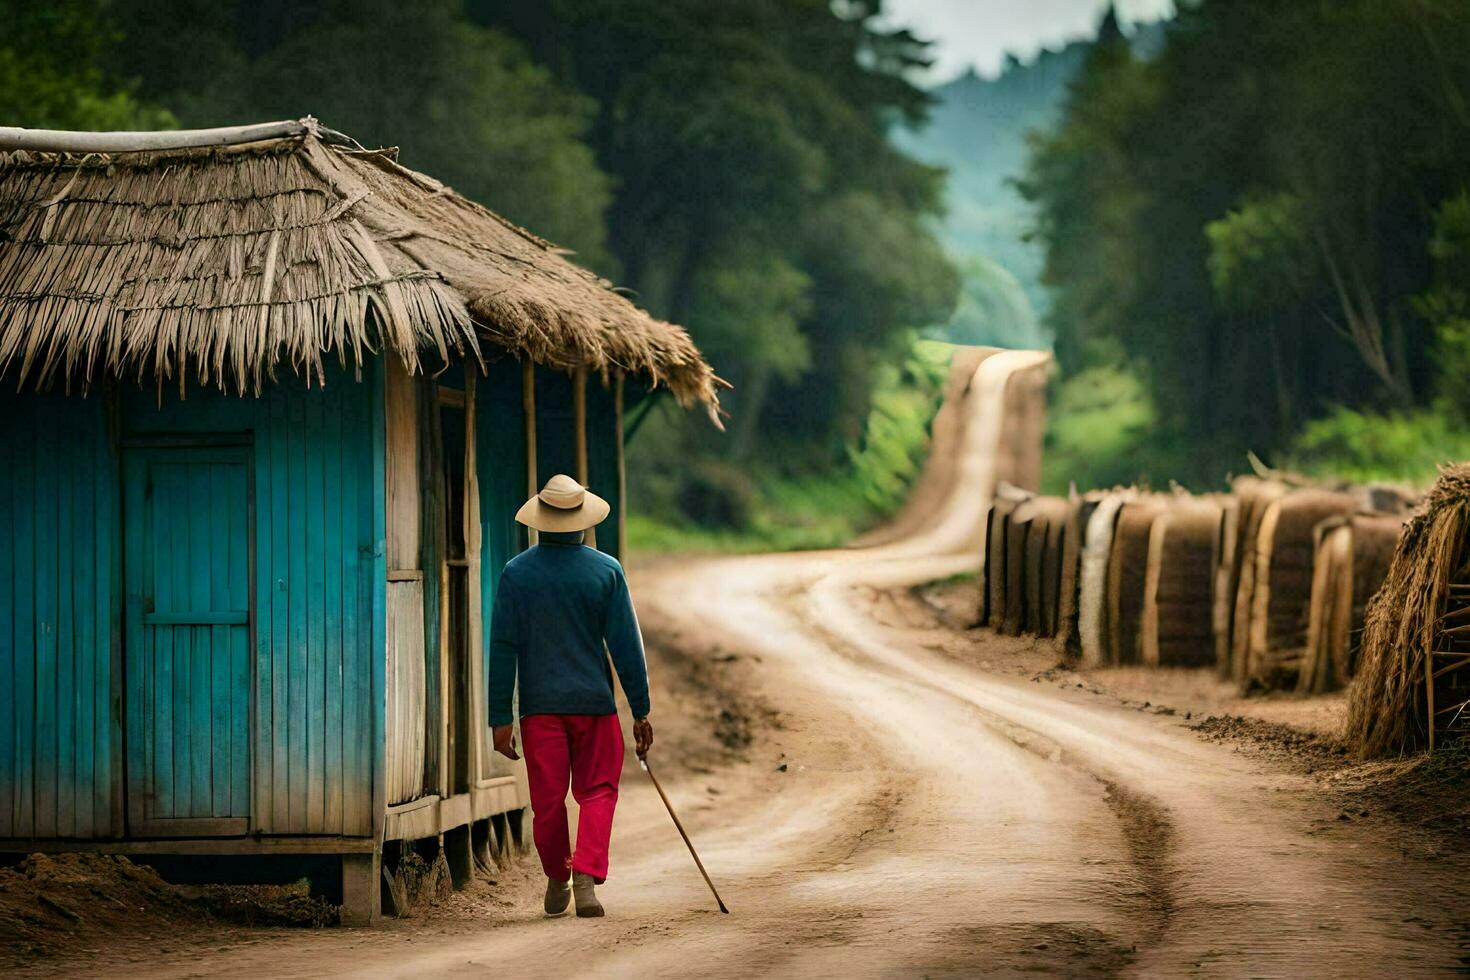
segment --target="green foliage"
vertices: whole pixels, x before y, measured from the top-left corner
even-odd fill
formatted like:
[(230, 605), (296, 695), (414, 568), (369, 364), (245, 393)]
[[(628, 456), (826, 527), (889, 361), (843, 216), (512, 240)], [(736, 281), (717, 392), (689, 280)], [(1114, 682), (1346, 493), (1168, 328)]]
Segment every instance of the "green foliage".
[(881, 370), (861, 444), (848, 450), (853, 476), (873, 511), (883, 514), (894, 512), (904, 499), (928, 455), (929, 428), (941, 400), (952, 350), (947, 344), (919, 341), (902, 367), (886, 365)]
[[(584, 263), (611, 271), (603, 217), (612, 197), (612, 184), (583, 140), (596, 110), (593, 101), (556, 82), (548, 70), (533, 63), (522, 45), (504, 33), (470, 23), (455, 0), (428, 0), (410, 5), (364, 0), (322, 5), (314, 15), (290, 19), (281, 30), (265, 35), (244, 30), (250, 15), (220, 21), (197, 9), (203, 2), (169, 1), (191, 28), (175, 37), (151, 35), (144, 43), (152, 56), (170, 65), (189, 61), (191, 49), (207, 52), (216, 60), (211, 70), (174, 76), (166, 70), (150, 82), (190, 125), (211, 126), (226, 120), (293, 118), (310, 112), (367, 145), (399, 145), (404, 164), (428, 173), (542, 235), (576, 250)], [(156, 16), (154, 0), (116, 0), (127, 20)], [(130, 64), (128, 69), (149, 72), (153, 64)]]
[(1433, 285), (1414, 303), (1419, 315), (1432, 326), (1437, 342), (1438, 392), (1446, 409), (1461, 424), (1470, 424), (1470, 192), (1462, 191), (1446, 200), (1436, 212), (1434, 230), (1428, 250), (1434, 263)]
[(1408, 417), (1466, 387), (1455, 291), (1465, 275), (1439, 273), (1431, 241), (1455, 216), (1440, 207), (1470, 185), (1470, 0), (1349, 0), (1328, 4), (1267, 0), (1181, 4), (1156, 57), (1142, 60), (1117, 39), (1098, 41), (1073, 84), (1059, 126), (1038, 138), (1021, 189), (1037, 208), (1036, 233), (1046, 248), (1045, 279), (1056, 290), (1049, 321), (1065, 371), (1112, 363), (1116, 350), (1138, 369), (1159, 420), (1153, 451), (1185, 462), (1180, 480), (1213, 484), (1251, 449), (1267, 454), (1288, 448), (1302, 422), (1338, 407)]
[(175, 124), (172, 114), (137, 98), (131, 85), (106, 78), (95, 62), (111, 37), (97, 26), (102, 6), (91, 0), (59, 0), (41, 5), (20, 0), (0, 0), (0, 23), (6, 26), (0, 38), (0, 118), (4, 124), (37, 128), (94, 130), (171, 129)]
[(1072, 480), (1082, 489), (1132, 483), (1156, 466), (1151, 454), (1156, 436), (1154, 410), (1147, 388), (1133, 371), (1117, 366), (1099, 366), (1084, 369), (1055, 383), (1049, 408), (1045, 450), (1044, 477), (1048, 493), (1064, 493)]
[(1309, 474), (1360, 481), (1386, 480), (1405, 481), (1425, 487), (1434, 480), (1440, 464), (1470, 460), (1470, 431), (1443, 412), (1434, 409), (1383, 414), (1366, 413), (1340, 407), (1327, 416), (1307, 424), (1288, 449), (1288, 465)]
[(1316, 269), (1300, 200), (1291, 194), (1280, 193), (1262, 199), (1244, 203), (1220, 219), (1206, 224), (1204, 230), (1209, 243), (1208, 269), (1217, 297), (1225, 309), (1240, 311), (1272, 310), (1301, 292), (1302, 284)]
[(939, 210), (942, 174), (899, 153), (886, 138), (895, 121), (920, 121), (930, 98), (906, 79), (910, 69), (925, 64), (925, 45), (904, 32), (883, 27), (880, 1), (758, 0), (712, 4), (702, 0), (525, 0), (510, 3), (471, 3), (476, 15), (525, 38), (533, 53), (601, 106), (590, 137), (600, 164), (620, 182), (609, 216), (610, 238), (629, 284), (652, 311), (684, 324), (714, 355), (716, 369), (736, 386), (727, 401), (736, 421), (729, 451), (747, 458), (762, 438), (801, 438), (836, 460), (842, 443), (865, 417), (873, 367), (907, 330), (948, 317), (958, 282), (924, 221)]
[[(930, 427), (941, 398), (952, 348), (945, 344), (921, 340), (912, 344), (901, 366), (882, 370), (861, 439), (846, 449), (845, 465), (833, 469), (796, 454), (770, 452), (735, 469), (727, 463), (695, 463), (674, 473), (654, 462), (667, 459), (679, 436), (653, 417), (630, 445), (630, 479), (636, 480), (635, 497), (641, 501), (641, 513), (629, 517), (629, 538), (632, 549), (647, 552), (695, 551), (735, 552), (836, 547), (898, 508), (927, 457)], [(743, 524), (730, 518), (739, 512)]]

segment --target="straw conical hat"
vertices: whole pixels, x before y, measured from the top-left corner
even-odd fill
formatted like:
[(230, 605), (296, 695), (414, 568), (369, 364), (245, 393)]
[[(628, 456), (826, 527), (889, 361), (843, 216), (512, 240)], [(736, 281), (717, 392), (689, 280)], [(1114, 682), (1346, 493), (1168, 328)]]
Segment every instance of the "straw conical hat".
[(549, 479), (541, 491), (526, 502), (516, 514), (516, 521), (541, 531), (552, 532), (570, 532), (588, 529), (603, 521), (610, 513), (610, 505), (603, 499), (585, 488), (574, 479), (564, 474), (557, 474)]

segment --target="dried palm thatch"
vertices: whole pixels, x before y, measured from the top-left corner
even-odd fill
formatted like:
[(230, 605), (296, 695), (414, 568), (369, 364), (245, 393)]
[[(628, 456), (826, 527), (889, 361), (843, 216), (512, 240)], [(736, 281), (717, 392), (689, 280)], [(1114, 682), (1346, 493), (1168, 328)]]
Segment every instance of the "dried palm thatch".
[(1358, 506), (1353, 495), (1320, 490), (1297, 490), (1273, 502), (1263, 511), (1256, 543), (1246, 674), (1243, 689), (1275, 690), (1284, 686), (1294, 687), (1306, 643), (1315, 553), (1313, 531), (1325, 519), (1352, 513)]
[(1170, 500), (1154, 520), (1149, 534), (1140, 643), (1141, 662), (1150, 666), (1203, 666), (1215, 663), (1214, 626), (1215, 580), (1225, 512), (1219, 504), (1207, 498), (1176, 497)]
[(1140, 658), (1140, 643), (1147, 571), (1149, 542), (1154, 521), (1165, 509), (1165, 503), (1156, 497), (1144, 497), (1125, 503), (1118, 517), (1109, 562), (1107, 585), (1108, 622), (1106, 655), (1108, 663), (1115, 665), (1136, 664)]
[(1470, 623), (1470, 463), (1445, 468), (1433, 489), (1401, 532), (1385, 583), (1368, 605), (1358, 675), (1352, 693), (1346, 727), (1347, 738), (1358, 754), (1369, 757), (1435, 747), (1436, 736), (1463, 730), (1469, 720), (1465, 706), (1470, 699), (1465, 668), (1470, 662), (1466, 625)]
[(1401, 515), (1359, 514), (1326, 520), (1316, 528), (1316, 552), (1306, 649), (1297, 682), (1297, 692), (1304, 695), (1336, 690), (1353, 677), (1367, 602), (1384, 581), (1404, 519)]
[(1117, 521), (1123, 507), (1134, 495), (1129, 491), (1119, 491), (1105, 496), (1097, 504), (1087, 522), (1079, 572), (1078, 617), (1079, 644), (1083, 663), (1092, 667), (1103, 664), (1107, 655), (1109, 631), (1108, 600), (1108, 574)]
[(334, 353), (343, 364), (361, 365), (365, 355), (392, 349), (414, 370), (426, 351), (440, 364), (454, 352), (477, 353), (482, 339), (550, 367), (639, 374), (653, 386), (666, 386), (684, 406), (702, 402), (716, 418), (719, 381), (683, 329), (653, 319), (551, 245), (428, 177), (398, 165), (395, 150), (368, 151), (327, 139), (311, 120), (294, 136), (231, 145), (77, 154), (0, 148), (0, 373), (39, 387), (130, 375), (183, 386), (187, 379), (255, 394), (283, 368), (320, 384), (323, 355)]

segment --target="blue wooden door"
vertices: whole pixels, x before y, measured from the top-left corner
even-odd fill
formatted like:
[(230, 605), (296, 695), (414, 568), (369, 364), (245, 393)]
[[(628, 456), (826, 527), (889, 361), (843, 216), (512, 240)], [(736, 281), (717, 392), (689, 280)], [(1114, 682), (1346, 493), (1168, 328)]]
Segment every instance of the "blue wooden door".
[(244, 446), (176, 448), (146, 447), (124, 451), (126, 752), (128, 830), (132, 836), (227, 836), (247, 833), (250, 811), (252, 506), (250, 450)]

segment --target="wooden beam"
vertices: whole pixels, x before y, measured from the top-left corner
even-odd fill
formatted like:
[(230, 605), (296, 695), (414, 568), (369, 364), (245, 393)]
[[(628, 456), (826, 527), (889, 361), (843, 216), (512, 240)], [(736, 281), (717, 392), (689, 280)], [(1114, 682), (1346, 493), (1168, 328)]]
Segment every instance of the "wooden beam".
[(352, 139), (320, 124), (315, 118), (309, 116), (296, 120), (285, 120), (247, 125), (188, 130), (91, 132), (0, 127), (0, 150), (22, 150), (75, 153), (112, 153), (222, 146), (294, 137), (311, 134), (324, 142), (362, 148)]
[[(537, 470), (537, 444), (536, 421), (535, 382), (534, 364), (528, 358), (522, 361), (523, 409), (525, 432), (525, 442), (527, 458), (527, 498), (534, 496), (539, 490)], [(536, 529), (528, 529), (528, 541), (533, 546), (538, 543), (538, 535)]]
[[(589, 468), (587, 422), (586, 393), (587, 376), (585, 368), (580, 367), (573, 373), (573, 405), (574, 443), (578, 482), (585, 486), (589, 483)], [(596, 528), (592, 527), (586, 531), (586, 543), (592, 547), (596, 548)]]
[(614, 397), (616, 456), (616, 471), (618, 502), (618, 556), (620, 561), (627, 562), (627, 489), (625, 455), (624, 412), (624, 398), (625, 374), (619, 369), (615, 377)]

